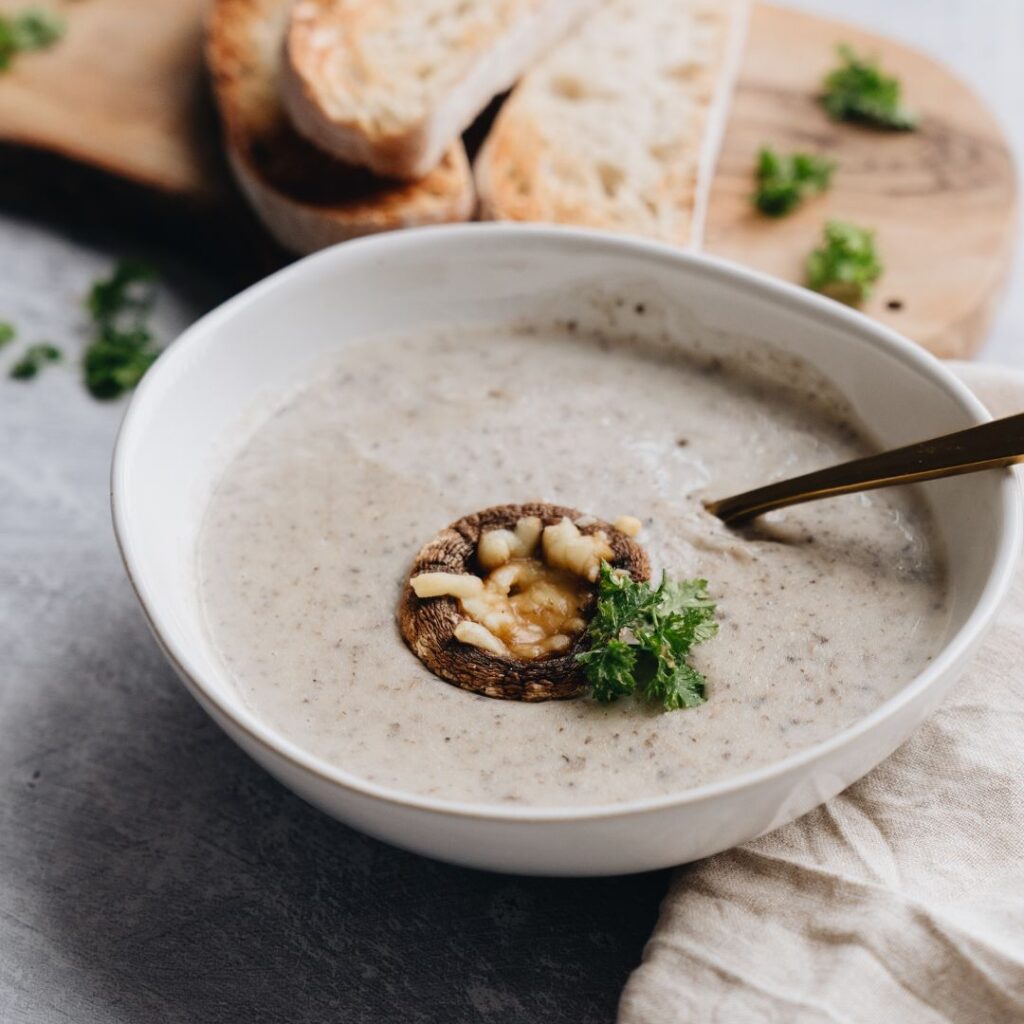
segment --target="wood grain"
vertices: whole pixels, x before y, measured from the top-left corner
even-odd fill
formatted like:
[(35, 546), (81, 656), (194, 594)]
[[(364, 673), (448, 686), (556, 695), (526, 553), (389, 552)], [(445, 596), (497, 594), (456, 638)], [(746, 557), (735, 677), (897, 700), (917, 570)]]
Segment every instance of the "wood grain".
[[(1013, 162), (1001, 130), (980, 100), (943, 66), (902, 45), (823, 18), (759, 4), (754, 7), (745, 56), (712, 195), (704, 249), (793, 281), (801, 281), (804, 258), (817, 242), (825, 219), (839, 216), (876, 229), (887, 271), (864, 311), (943, 356), (970, 356), (983, 340), (1009, 266), (1017, 214)], [(168, 195), (212, 206), (228, 192), (212, 110), (206, 92), (201, 46), (204, 0), (67, 0), (57, 5), (68, 21), (68, 36), (50, 51), (25, 55), (0, 80), (0, 139), (68, 156)], [(924, 115), (919, 132), (893, 134), (829, 122), (814, 99), (823, 76), (835, 62), (834, 46), (841, 40), (875, 54), (904, 81), (908, 104)], [(799, 148), (825, 152), (840, 162), (832, 191), (781, 222), (758, 216), (749, 205), (755, 155), (765, 142), (784, 150)], [(0, 0), (0, 10), (20, 10), (20, 0)]]
[[(864, 311), (942, 356), (967, 357), (982, 343), (1009, 267), (1015, 233), (1016, 191), (1012, 158), (999, 126), (982, 102), (942, 65), (904, 46), (836, 22), (760, 4), (754, 10), (740, 76), (714, 184), (704, 249), (792, 281), (803, 281), (803, 263), (829, 217), (844, 218), (877, 230), (879, 248), (887, 269)], [(902, 78), (907, 105), (923, 115), (919, 131), (890, 133), (828, 121), (816, 100), (822, 78), (836, 62), (835, 45), (842, 41), (880, 57), (885, 67)], [(801, 149), (825, 153), (839, 163), (831, 191), (786, 219), (774, 220), (755, 213), (749, 202), (755, 156), (762, 143), (784, 150)]]

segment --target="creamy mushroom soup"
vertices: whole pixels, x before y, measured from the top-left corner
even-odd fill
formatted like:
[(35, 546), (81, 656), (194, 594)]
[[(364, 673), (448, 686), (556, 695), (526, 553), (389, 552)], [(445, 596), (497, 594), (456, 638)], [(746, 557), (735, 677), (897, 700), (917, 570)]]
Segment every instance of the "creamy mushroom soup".
[[(441, 330), (348, 345), (303, 388), (264, 410), (261, 424), (240, 446), (211, 497), (198, 550), (199, 583), (208, 629), (229, 676), (255, 714), (306, 750), (363, 779), (409, 793), (460, 801), (539, 806), (604, 804), (673, 793), (763, 766), (825, 739), (870, 712), (923, 669), (941, 645), (948, 619), (944, 569), (927, 509), (917, 494), (903, 489), (841, 498), (787, 510), (737, 534), (703, 511), (702, 501), (864, 454), (870, 447), (840, 394), (806, 365), (761, 346), (713, 357), (706, 353), (730, 348), (705, 337), (703, 354), (678, 351), (669, 337), (645, 341), (586, 334), (569, 326)], [(719, 635), (694, 651), (694, 664), (708, 677), (707, 704), (669, 713), (631, 699), (601, 705), (590, 698), (530, 704), (476, 696), (434, 677), (403, 643), (396, 622), (396, 604), (413, 556), (443, 525), (488, 505), (537, 500), (565, 504), (610, 521), (623, 514), (637, 516), (655, 574), (706, 578), (718, 607)]]

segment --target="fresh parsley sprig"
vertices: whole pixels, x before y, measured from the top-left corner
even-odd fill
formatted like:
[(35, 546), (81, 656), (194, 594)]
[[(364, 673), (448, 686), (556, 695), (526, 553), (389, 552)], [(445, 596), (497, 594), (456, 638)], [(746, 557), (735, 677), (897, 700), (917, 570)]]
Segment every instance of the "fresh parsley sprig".
[[(150, 265), (136, 260), (121, 260), (114, 268), (110, 276), (94, 282), (84, 303), (92, 323), (92, 335), (83, 357), (84, 382), (88, 391), (98, 399), (115, 398), (134, 387), (160, 354), (161, 349), (147, 322), (154, 305), (157, 273)], [(59, 349), (48, 343), (38, 343), (28, 347), (10, 369), (9, 374), (14, 379), (25, 381), (35, 378), (46, 364), (60, 361), (63, 357)], [(16, 329), (8, 321), (0, 321), (0, 349), (16, 338)]]
[(86, 300), (86, 307), (93, 321), (94, 335), (84, 354), (85, 386), (94, 397), (104, 399), (115, 398), (134, 387), (160, 354), (160, 348), (146, 321), (153, 307), (157, 277), (155, 269), (148, 264), (137, 260), (123, 260), (116, 265), (111, 277), (95, 282)]
[(896, 77), (884, 74), (875, 59), (861, 57), (848, 45), (841, 45), (836, 48), (842, 64), (826, 76), (821, 101), (828, 115), (834, 120), (853, 121), (891, 130), (904, 131), (916, 129), (918, 118), (901, 105), (901, 83)]
[(874, 232), (844, 221), (830, 220), (825, 227), (822, 245), (811, 253), (806, 263), (807, 283), (809, 287), (848, 304), (858, 304), (870, 296), (872, 286), (883, 273), (884, 268), (876, 249)]
[(18, 53), (49, 48), (63, 36), (65, 29), (64, 21), (51, 12), (40, 9), (30, 9), (14, 15), (0, 15), (0, 72), (7, 70)]
[(669, 581), (664, 574), (658, 588), (636, 581), (603, 561), (599, 574), (597, 607), (587, 630), (588, 649), (577, 656), (596, 700), (607, 702), (634, 693), (669, 710), (695, 707), (705, 702), (706, 680), (687, 660), (692, 647), (715, 636), (718, 626), (714, 620), (715, 604), (708, 596), (706, 580)]
[(817, 155), (799, 152), (788, 155), (781, 155), (769, 147), (764, 147), (760, 150), (756, 172), (757, 188), (751, 199), (760, 212), (769, 216), (780, 217), (792, 212), (809, 195), (823, 192), (829, 188), (836, 163)]

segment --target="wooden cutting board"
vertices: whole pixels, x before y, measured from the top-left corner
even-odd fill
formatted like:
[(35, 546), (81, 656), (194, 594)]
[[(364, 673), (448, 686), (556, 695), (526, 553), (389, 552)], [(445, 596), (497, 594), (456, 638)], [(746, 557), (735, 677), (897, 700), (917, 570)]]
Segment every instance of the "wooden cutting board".
[[(51, 49), (17, 56), (8, 71), (0, 75), (0, 140), (45, 150), (101, 169), (171, 196), (209, 205), (228, 188), (220, 157), (215, 115), (207, 93), (202, 53), (205, 0), (53, 0), (39, 5), (59, 12), (68, 26), (65, 36)], [(25, 0), (0, 0), (0, 12), (13, 13), (29, 6)]]
[[(865, 311), (943, 356), (970, 356), (981, 344), (1004, 282), (1015, 233), (1015, 178), (1009, 148), (995, 120), (978, 98), (943, 66), (895, 42), (832, 21), (759, 3), (753, 10), (746, 49), (716, 177), (705, 242), (705, 250), (799, 282), (804, 261), (828, 217), (842, 217), (876, 229), (887, 271)], [(0, 140), (54, 152), (197, 205), (211, 207), (228, 194), (202, 64), (202, 17), (207, 0), (53, 0), (68, 22), (67, 36), (50, 51), (25, 55), (0, 80)], [(824, 74), (835, 62), (835, 45), (842, 40), (873, 54), (903, 79), (907, 103), (923, 115), (920, 131), (894, 135), (829, 122), (814, 99)], [(756, 152), (766, 142), (784, 151), (797, 148), (826, 152), (840, 164), (831, 191), (785, 220), (769, 220), (755, 214), (748, 203)], [(20, 10), (20, 0), (0, 0), (0, 10)]]
[[(963, 358), (974, 354), (984, 339), (1007, 275), (1016, 233), (1016, 184), (1012, 158), (1006, 141), (992, 114), (967, 86), (942, 65), (898, 43), (829, 20), (759, 4), (752, 13), (747, 46), (715, 178), (704, 249), (792, 281), (802, 281), (803, 261), (817, 242), (825, 219), (836, 216), (875, 229), (886, 272), (863, 310), (942, 356)], [(815, 99), (823, 77), (836, 62), (835, 43), (848, 42), (860, 51), (879, 55), (884, 66), (902, 79), (906, 104), (922, 116), (919, 131), (890, 133), (828, 121)], [(799, 149), (826, 153), (839, 163), (830, 191), (785, 219), (771, 219), (758, 215), (749, 204), (755, 153), (766, 142), (783, 151)]]

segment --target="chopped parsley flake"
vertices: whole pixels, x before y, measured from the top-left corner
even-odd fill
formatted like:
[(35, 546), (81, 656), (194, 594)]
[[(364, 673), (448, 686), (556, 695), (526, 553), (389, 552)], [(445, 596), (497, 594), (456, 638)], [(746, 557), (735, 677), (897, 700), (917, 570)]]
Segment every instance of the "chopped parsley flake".
[(835, 166), (834, 162), (812, 154), (797, 152), (786, 157), (765, 146), (759, 153), (756, 173), (757, 189), (751, 199), (759, 211), (769, 216), (780, 217), (792, 212), (807, 196), (823, 192), (828, 189)]
[(705, 580), (669, 581), (664, 575), (657, 589), (644, 582), (637, 582), (603, 562), (600, 571), (597, 607), (587, 630), (588, 650), (575, 656), (583, 667), (594, 698), (605, 703), (634, 693), (669, 710), (695, 707), (705, 702), (706, 680), (687, 660), (692, 647), (715, 636), (718, 627), (714, 619), (715, 603), (709, 599)]
[(153, 286), (157, 279), (156, 270), (150, 265), (140, 260), (126, 259), (117, 263), (111, 276), (94, 283), (86, 300), (86, 307), (96, 324), (107, 325), (125, 313), (132, 313), (138, 317), (148, 314), (152, 307), (154, 297)]
[(0, 71), (7, 70), (18, 53), (49, 48), (63, 36), (65, 29), (64, 22), (52, 12), (41, 9), (30, 9), (14, 15), (0, 15)]
[(826, 76), (821, 101), (828, 115), (834, 120), (853, 121), (891, 130), (904, 131), (916, 129), (918, 118), (901, 105), (901, 83), (897, 78), (883, 73), (875, 59), (859, 57), (849, 45), (841, 45), (836, 48), (842, 64)]
[(872, 286), (883, 273), (884, 267), (876, 251), (874, 232), (843, 221), (831, 220), (825, 226), (823, 244), (811, 253), (806, 263), (807, 283), (809, 287), (847, 304), (858, 304), (870, 296)]
[(94, 397), (102, 399), (115, 398), (135, 387), (160, 354), (160, 348), (146, 321), (151, 311), (155, 297), (156, 271), (148, 264), (133, 259), (118, 262), (111, 277), (95, 282), (85, 302), (94, 324), (94, 337), (85, 351), (84, 368), (86, 387)]
[(18, 361), (10, 369), (10, 378), (23, 381), (35, 378), (46, 364), (61, 361), (62, 353), (60, 349), (50, 343), (39, 343), (29, 346)]

